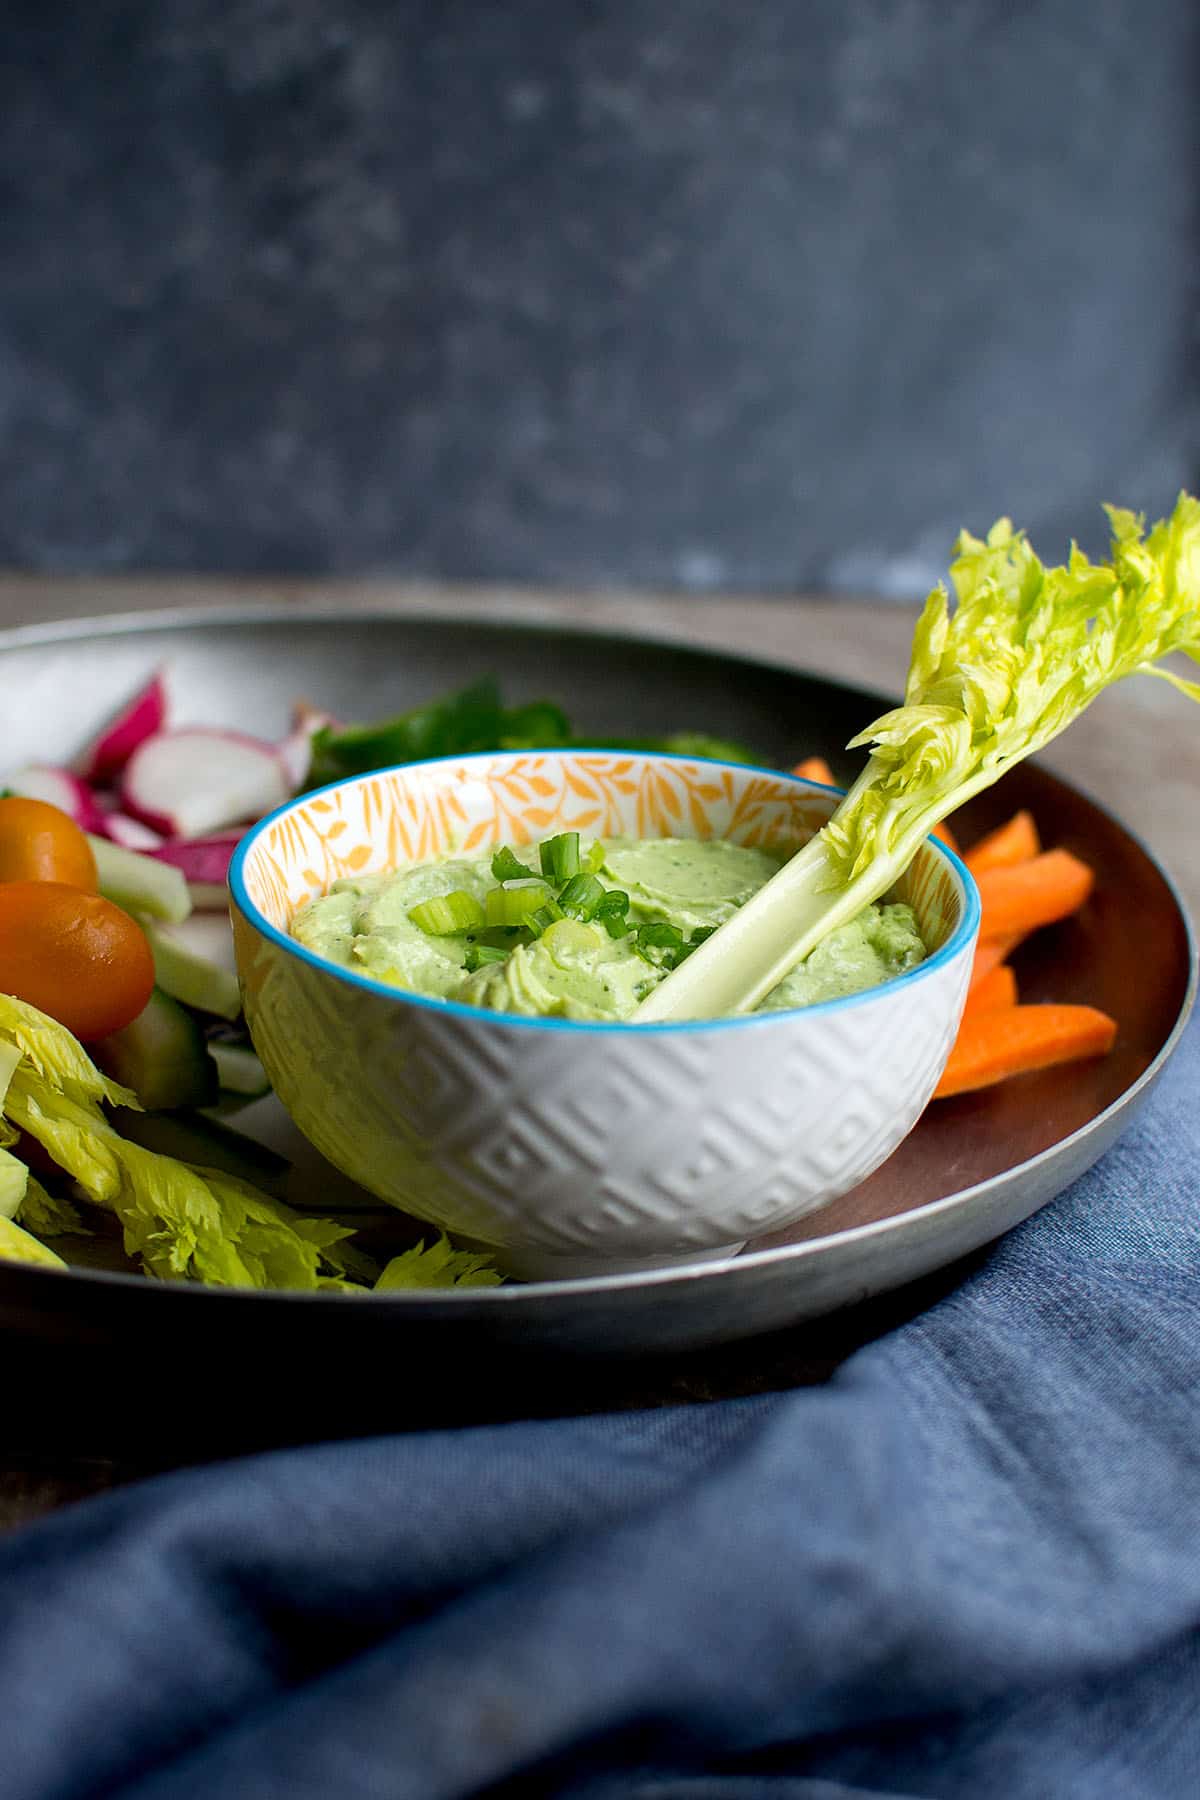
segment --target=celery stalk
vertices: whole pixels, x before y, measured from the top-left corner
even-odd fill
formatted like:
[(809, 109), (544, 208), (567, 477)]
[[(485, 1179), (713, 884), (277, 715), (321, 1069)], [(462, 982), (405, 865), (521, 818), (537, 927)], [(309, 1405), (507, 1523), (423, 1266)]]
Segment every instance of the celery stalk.
[(825, 937), (889, 891), (939, 821), (1058, 735), (1108, 686), (1131, 673), (1148, 673), (1167, 679), (1192, 699), (1200, 700), (1200, 685), (1159, 664), (1177, 652), (1200, 663), (1200, 501), (1182, 493), (1171, 516), (1146, 534), (1142, 519), (1123, 509), (1107, 508), (1113, 534), (1111, 562), (1093, 564), (1073, 545), (1066, 566), (1046, 568), (1007, 519), (998, 521), (984, 541), (962, 533), (950, 573), (957, 599), (953, 612), (944, 586), (932, 590), (916, 628), (904, 702), (850, 741), (872, 749), (867, 766), (824, 829), (648, 996), (635, 1015), (638, 1022), (717, 1017), (751, 1009)]

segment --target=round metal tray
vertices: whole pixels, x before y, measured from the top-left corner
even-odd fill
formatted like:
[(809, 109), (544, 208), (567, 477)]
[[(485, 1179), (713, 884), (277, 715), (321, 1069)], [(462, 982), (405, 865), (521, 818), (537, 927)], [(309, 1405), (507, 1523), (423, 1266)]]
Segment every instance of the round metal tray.
[[(1136, 838), (1092, 800), (1035, 765), (1023, 765), (970, 807), (961, 821), (966, 840), (1021, 805), (1033, 810), (1045, 840), (1072, 848), (1096, 868), (1096, 894), (1081, 917), (1035, 936), (1018, 961), (1023, 998), (1091, 1002), (1115, 1013), (1122, 1029), (1113, 1055), (932, 1106), (898, 1152), (861, 1187), (789, 1232), (755, 1242), (730, 1262), (567, 1283), (365, 1297), (246, 1292), (167, 1285), (123, 1272), (82, 1269), (63, 1275), (10, 1264), (0, 1266), (0, 1325), (73, 1369), (102, 1409), (108, 1371), (125, 1398), (188, 1391), (192, 1412), (272, 1410), (264, 1437), (387, 1423), (398, 1385), (483, 1377), (519, 1398), (547, 1372), (716, 1346), (819, 1318), (947, 1267), (1023, 1220), (1087, 1169), (1129, 1123), (1178, 1040), (1195, 993), (1195, 956), (1186, 914), (1167, 876)], [(576, 730), (604, 735), (696, 728), (743, 739), (781, 766), (818, 751), (848, 780), (856, 765), (839, 747), (887, 703), (884, 697), (771, 664), (690, 648), (566, 629), (340, 611), (330, 617), (277, 606), (120, 617), (0, 633), (9, 761), (65, 759), (155, 665), (169, 664), (181, 718), (281, 735), (298, 696), (348, 717), (381, 716), (490, 672), (514, 700), (547, 695), (568, 706)], [(320, 1202), (326, 1177), (312, 1168), (313, 1202)]]

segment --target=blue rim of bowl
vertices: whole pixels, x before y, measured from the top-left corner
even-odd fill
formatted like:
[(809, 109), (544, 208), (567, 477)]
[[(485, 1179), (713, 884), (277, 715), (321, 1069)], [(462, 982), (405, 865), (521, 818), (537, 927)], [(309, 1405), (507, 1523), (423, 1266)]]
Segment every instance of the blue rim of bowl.
[[(501, 1028), (595, 1034), (627, 1033), (675, 1034), (767, 1026), (802, 1015), (809, 1017), (862, 1004), (911, 987), (949, 963), (975, 938), (981, 919), (981, 901), (976, 883), (961, 859), (944, 844), (931, 840), (933, 849), (957, 872), (965, 899), (962, 916), (943, 946), (915, 967), (878, 986), (800, 1008), (746, 1013), (731, 1017), (677, 1021), (587, 1021), (540, 1017), (482, 1009), (462, 1002), (421, 995), (346, 968), (310, 950), (270, 922), (246, 893), (244, 864), (263, 831), (302, 804), (368, 779), (442, 767), (459, 769), (494, 763), (498, 756), (522, 752), (488, 751), (424, 759), (372, 770), (339, 779), (290, 799), (256, 822), (237, 845), (230, 866), (228, 879), (231, 896), (239, 911), (260, 934), (305, 965), (347, 985), (415, 1007), (476, 1022), (485, 1017)], [(630, 751), (628, 755), (673, 765), (701, 763), (742, 773), (766, 775), (783, 782), (829, 794), (841, 794), (841, 790), (762, 765), (728, 763), (716, 758)], [(615, 754), (610, 746), (594, 750), (572, 745), (570, 755)], [(553, 747), (538, 753), (555, 756)]]

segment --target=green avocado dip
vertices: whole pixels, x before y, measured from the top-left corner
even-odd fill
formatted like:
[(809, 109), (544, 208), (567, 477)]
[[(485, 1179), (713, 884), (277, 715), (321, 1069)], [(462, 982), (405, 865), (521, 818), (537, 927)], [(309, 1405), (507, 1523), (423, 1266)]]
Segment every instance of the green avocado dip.
[[(290, 930), (299, 944), (344, 967), (426, 997), (454, 1000), (498, 1011), (585, 1021), (619, 1022), (630, 1018), (642, 1000), (698, 941), (723, 922), (777, 871), (785, 856), (724, 841), (610, 839), (587, 847), (581, 859), (576, 833), (549, 842), (475, 856), (446, 856), (387, 873), (342, 880), (297, 911)], [(861, 992), (916, 966), (927, 954), (909, 905), (870, 904), (850, 923), (831, 934), (762, 1003), (759, 1012), (789, 1009)], [(556, 852), (571, 839), (566, 863)]]

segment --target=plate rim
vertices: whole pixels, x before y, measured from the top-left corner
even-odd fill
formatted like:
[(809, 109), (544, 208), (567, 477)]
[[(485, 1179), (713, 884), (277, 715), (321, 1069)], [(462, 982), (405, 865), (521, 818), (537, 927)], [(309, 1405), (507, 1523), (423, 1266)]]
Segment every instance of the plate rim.
[[(1200, 940), (1189, 908), (1171, 872), (1138, 834), (1082, 785), (1046, 769), (1052, 779), (1085, 800), (1141, 851), (1166, 886), (1183, 928), (1188, 967), (1183, 997), (1169, 1032), (1148, 1066), (1100, 1112), (1033, 1156), (977, 1183), (890, 1215), (799, 1242), (746, 1251), (729, 1258), (646, 1270), (490, 1287), (365, 1293), (352, 1297), (377, 1317), (392, 1311), (418, 1314), (536, 1307), (545, 1302), (726, 1280), (731, 1271), (755, 1271), (778, 1264), (799, 1265), (831, 1254), (830, 1247), (871, 1243), (911, 1228), (913, 1222), (965, 1210), (974, 1202), (1041, 1168), (1112, 1124), (1118, 1114), (1139, 1102), (1158, 1079), (1183, 1037), (1200, 992)], [(487, 628), (524, 637), (569, 636), (617, 647), (630, 642), (707, 661), (807, 680), (819, 686), (892, 704), (888, 693), (802, 665), (635, 629), (619, 630), (561, 618), (497, 617), (485, 608), (447, 610), (397, 608), (394, 602), (309, 603), (299, 596), (293, 600), (215, 601), (63, 618), (0, 628), (0, 651), (38, 649), (82, 640), (260, 624), (345, 625), (348, 620), (415, 626)], [(0, 1264), (3, 1286), (29, 1284), (48, 1293), (65, 1280), (120, 1292), (183, 1296), (210, 1303), (330, 1308), (347, 1297), (318, 1291), (229, 1287), (190, 1282), (157, 1282), (134, 1272), (73, 1267), (63, 1270), (15, 1262)]]

